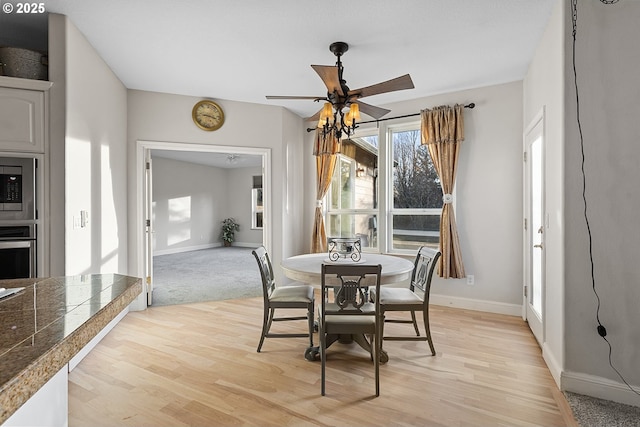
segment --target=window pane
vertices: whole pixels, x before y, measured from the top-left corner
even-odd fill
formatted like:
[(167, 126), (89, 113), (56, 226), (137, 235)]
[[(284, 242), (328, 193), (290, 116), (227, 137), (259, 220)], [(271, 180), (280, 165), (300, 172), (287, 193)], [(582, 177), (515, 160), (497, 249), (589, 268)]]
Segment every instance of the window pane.
[(416, 250), (421, 246), (426, 245), (437, 249), (439, 244), (440, 215), (393, 215), (392, 220), (392, 241), (393, 249), (403, 249)]
[(352, 191), (353, 186), (352, 167), (353, 160), (343, 157), (339, 157), (333, 174), (331, 186), (331, 196), (329, 209), (333, 210), (340, 209), (347, 209), (351, 207)]
[(378, 161), (377, 136), (373, 137), (359, 138), (341, 141), (341, 153), (332, 178), (329, 210), (348, 209), (377, 209), (377, 183)]
[(327, 224), (327, 237), (359, 237), (361, 240), (361, 246), (364, 251), (367, 248), (377, 248), (377, 216), (369, 214), (329, 214)]
[(394, 208), (442, 208), (442, 192), (440, 182), (428, 152), (427, 146), (421, 145), (421, 138), (420, 131), (416, 130), (392, 132), (393, 168), (393, 202)]

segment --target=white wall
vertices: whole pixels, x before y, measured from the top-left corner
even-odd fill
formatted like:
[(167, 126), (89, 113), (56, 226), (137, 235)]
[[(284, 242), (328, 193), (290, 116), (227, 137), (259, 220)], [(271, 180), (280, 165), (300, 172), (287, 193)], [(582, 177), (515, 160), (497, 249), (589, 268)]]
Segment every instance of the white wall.
[[(126, 89), (75, 26), (65, 16), (53, 15), (51, 19), (50, 44), (53, 48), (49, 56), (55, 55), (53, 72), (54, 86), (64, 81), (52, 94), (52, 110), (64, 107), (64, 113), (57, 111), (52, 114), (51, 163), (52, 192), (51, 199), (52, 221), (52, 252), (64, 247), (64, 260), (58, 255), (52, 255), (51, 273), (68, 275), (105, 272), (127, 273), (127, 161), (126, 140), (127, 118)], [(74, 228), (73, 220), (83, 210), (89, 213), (89, 222), (85, 228)], [(64, 191), (58, 186), (64, 172)], [(60, 223), (64, 228), (64, 242), (59, 227)], [(55, 120), (64, 119), (64, 125)], [(59, 270), (64, 262), (64, 272)]]
[[(283, 209), (279, 220), (284, 234), (290, 237), (283, 240), (283, 253), (289, 256), (308, 252), (310, 246), (305, 238), (307, 231), (304, 220), (308, 220), (307, 200), (305, 196), (305, 182), (307, 175), (309, 141), (305, 130), (308, 126), (309, 122), (302, 122), (298, 116), (290, 113), (283, 116), (282, 128), (283, 138), (283, 149), (280, 154), (284, 168), (282, 171), (284, 178), (281, 184), (283, 196)], [(274, 217), (275, 221), (279, 217)]]
[(564, 2), (558, 2), (537, 48), (523, 83), (524, 113), (524, 130), (544, 108), (545, 124), (545, 206), (549, 221), (545, 233), (546, 292), (543, 307), (545, 321), (542, 346), (544, 358), (557, 383), (560, 384), (560, 375), (564, 367), (564, 320), (565, 298), (564, 263), (564, 226), (565, 220), (564, 201), (564, 51), (561, 41), (566, 30)]
[[(640, 390), (640, 371), (637, 364), (640, 359), (640, 274), (638, 268), (640, 233), (637, 214), (640, 210), (640, 129), (638, 125), (640, 114), (638, 69), (640, 65), (638, 42), (640, 38), (640, 1), (622, 1), (611, 6), (594, 1), (579, 1), (576, 52), (580, 105), (580, 117), (584, 138), (587, 210), (592, 235), (595, 283), (601, 302), (599, 317), (607, 330), (607, 337), (613, 348), (612, 359), (615, 366), (628, 382)], [(566, 254), (565, 329), (566, 372), (563, 376), (563, 388), (640, 406), (640, 397), (627, 390), (608, 362), (609, 349), (606, 342), (597, 333), (596, 311), (597, 301), (592, 289), (588, 234), (583, 214), (581, 152), (576, 116), (576, 102), (571, 65), (571, 15), (568, 1), (564, 1), (566, 29), (564, 33), (565, 63), (566, 126), (565, 159)]]
[[(475, 286), (469, 286), (464, 279), (435, 279), (432, 288), (432, 302), (437, 303), (519, 315), (522, 303), (522, 125), (522, 81), (423, 98), (403, 103), (384, 105), (392, 110), (387, 117), (416, 113), (422, 109), (448, 104), (475, 102), (475, 109), (465, 109), (465, 139), (461, 149), (457, 182), (456, 219), (459, 229), (463, 257), (466, 273), (475, 275)], [(306, 137), (305, 156), (305, 248), (309, 248), (315, 197), (315, 161), (312, 155), (312, 132)], [(383, 130), (387, 122), (380, 122), (380, 126)], [(408, 120), (419, 120), (419, 116)]]
[(226, 217), (227, 193), (227, 174), (224, 169), (211, 167), (158, 157), (153, 157), (153, 193), (154, 255), (201, 249), (220, 245), (219, 233), (221, 220)]

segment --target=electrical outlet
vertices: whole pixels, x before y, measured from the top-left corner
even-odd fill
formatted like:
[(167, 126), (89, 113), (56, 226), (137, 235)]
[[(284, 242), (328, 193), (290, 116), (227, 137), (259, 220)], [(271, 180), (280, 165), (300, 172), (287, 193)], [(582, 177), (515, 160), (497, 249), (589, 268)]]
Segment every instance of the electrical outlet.
[(475, 281), (474, 275), (467, 275), (466, 277), (467, 281), (467, 285), (474, 285)]

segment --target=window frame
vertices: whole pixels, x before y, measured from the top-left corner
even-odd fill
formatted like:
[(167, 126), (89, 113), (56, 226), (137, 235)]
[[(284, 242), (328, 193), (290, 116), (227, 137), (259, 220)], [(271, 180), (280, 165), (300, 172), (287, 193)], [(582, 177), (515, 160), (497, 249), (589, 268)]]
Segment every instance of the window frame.
[[(443, 208), (395, 208), (393, 197), (394, 192), (393, 171), (393, 151), (392, 134), (398, 132), (416, 130), (420, 132), (421, 128), (421, 120), (399, 120), (392, 124), (382, 122), (376, 123), (377, 127), (358, 128), (352, 138), (361, 138), (369, 136), (378, 136), (377, 193), (378, 207), (371, 209), (331, 209), (331, 196), (332, 188), (330, 187), (323, 204), (325, 223), (329, 224), (330, 215), (358, 215), (366, 214), (375, 216), (377, 220), (377, 238), (374, 246), (367, 247), (368, 251), (401, 255), (415, 255), (416, 250), (395, 248), (393, 244), (393, 217), (403, 215), (440, 216)], [(339, 167), (343, 158), (352, 159), (339, 153), (335, 167)], [(454, 187), (453, 198), (453, 206), (456, 210), (456, 191)], [(331, 234), (329, 229), (326, 234)], [(440, 239), (438, 235), (438, 243)]]
[[(387, 200), (387, 208), (385, 217), (386, 235), (386, 250), (388, 253), (401, 254), (415, 254), (416, 250), (412, 249), (402, 249), (394, 247), (394, 226), (394, 216), (407, 216), (411, 215), (420, 216), (435, 216), (440, 217), (442, 212), (442, 207), (434, 208), (394, 208), (394, 201), (393, 161), (393, 133), (409, 131), (416, 131), (421, 132), (421, 121), (408, 121), (387, 126), (385, 139), (386, 165), (387, 178), (385, 181), (386, 186), (385, 196)], [(454, 190), (454, 211), (455, 209), (455, 188)], [(440, 238), (438, 235), (438, 245)]]

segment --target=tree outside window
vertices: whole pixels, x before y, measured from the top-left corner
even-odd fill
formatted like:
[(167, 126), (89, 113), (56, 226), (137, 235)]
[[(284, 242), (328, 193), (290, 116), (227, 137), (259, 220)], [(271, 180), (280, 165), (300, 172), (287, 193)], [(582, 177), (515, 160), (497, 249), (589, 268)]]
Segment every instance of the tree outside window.
[(440, 214), (442, 206), (442, 193), (440, 180), (434, 167), (426, 146), (421, 145), (421, 137), (419, 129), (390, 131), (393, 165), (393, 207), (390, 213), (391, 249), (417, 250), (422, 244), (437, 247), (439, 241), (439, 232)]

